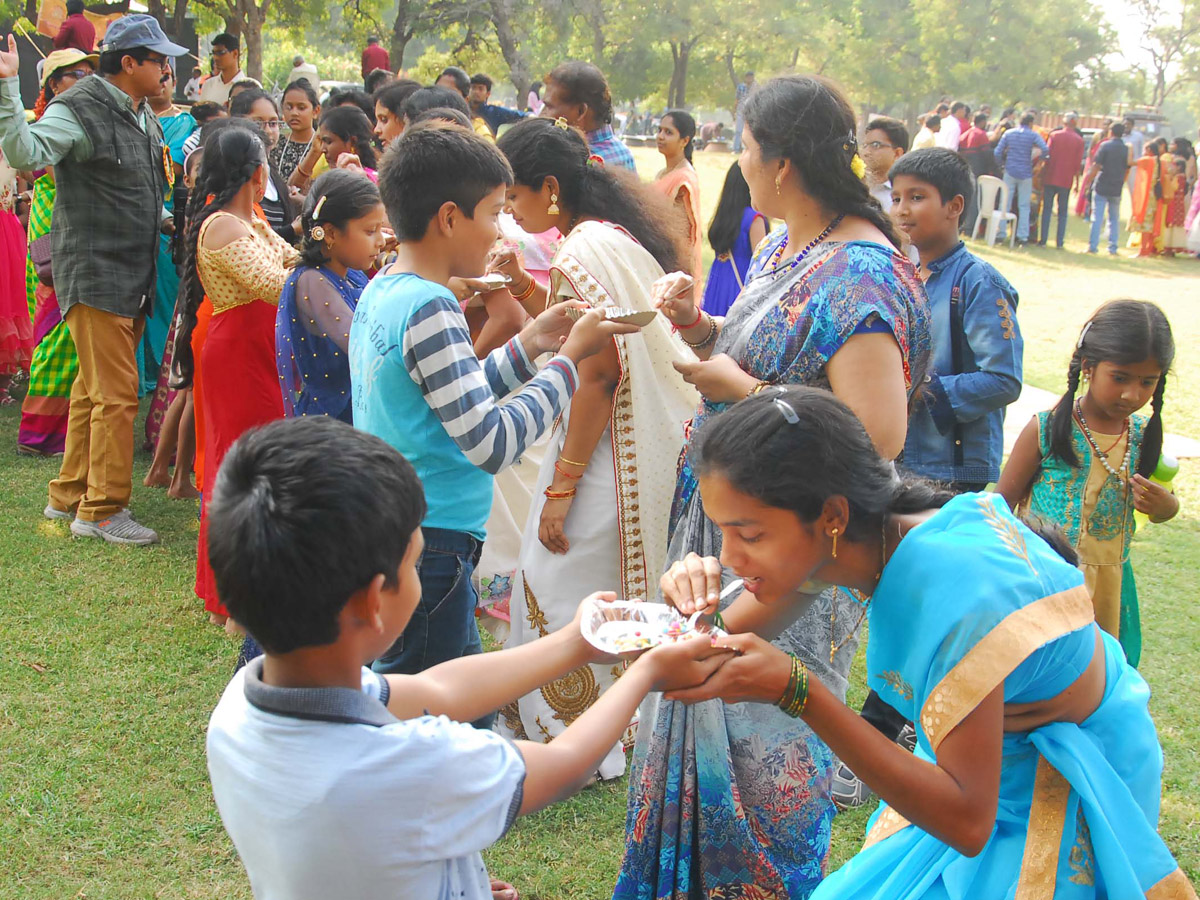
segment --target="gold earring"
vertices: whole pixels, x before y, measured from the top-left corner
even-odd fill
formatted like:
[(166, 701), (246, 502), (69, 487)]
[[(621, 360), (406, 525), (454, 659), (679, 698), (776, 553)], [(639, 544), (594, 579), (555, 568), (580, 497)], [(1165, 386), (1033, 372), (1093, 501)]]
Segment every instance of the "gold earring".
[(837, 550), (837, 542), (839, 533), (839, 529), (835, 527), (831, 530), (832, 542), (833, 540), (831, 555), (833, 559), (836, 559), (838, 555)]
[(547, 215), (560, 215), (560, 209), (557, 203), (558, 198), (556, 193), (552, 192), (550, 205), (547, 209)]

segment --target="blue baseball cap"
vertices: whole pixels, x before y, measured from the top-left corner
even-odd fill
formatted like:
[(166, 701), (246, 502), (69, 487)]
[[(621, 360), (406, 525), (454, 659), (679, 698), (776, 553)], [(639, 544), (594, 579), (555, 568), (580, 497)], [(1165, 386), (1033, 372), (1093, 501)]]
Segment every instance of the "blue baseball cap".
[(143, 14), (130, 14), (117, 19), (110, 24), (99, 47), (100, 53), (145, 48), (169, 57), (183, 56), (189, 52), (186, 48), (168, 40), (157, 20), (151, 16)]

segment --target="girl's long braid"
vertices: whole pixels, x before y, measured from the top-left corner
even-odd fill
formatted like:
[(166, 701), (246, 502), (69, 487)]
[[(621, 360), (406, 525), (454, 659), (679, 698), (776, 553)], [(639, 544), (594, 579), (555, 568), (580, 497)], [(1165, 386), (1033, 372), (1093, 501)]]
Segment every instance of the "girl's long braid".
[(251, 159), (232, 172), (226, 171), (220, 163), (221, 154), (207, 150), (193, 194), (189, 199), (187, 215), (187, 234), (184, 251), (184, 267), (182, 275), (182, 291), (183, 301), (175, 347), (174, 382), (176, 389), (192, 387), (194, 364), (191, 339), (197, 322), (197, 312), (206, 294), (198, 272), (197, 255), (199, 235), (205, 221), (214, 213), (227, 206), (263, 163), (258, 159)]
[(1145, 427), (1136, 469), (1136, 473), (1148, 478), (1156, 469), (1161, 456), (1163, 440), (1162, 410), (1166, 383), (1166, 372), (1158, 380), (1152, 399), (1152, 414)]
[(1081, 464), (1073, 442), (1073, 408), (1081, 377), (1083, 358), (1083, 351), (1081, 347), (1076, 347), (1069, 364), (1067, 389), (1059, 400), (1051, 414), (1049, 448), (1050, 455), (1056, 455), (1065, 463), (1075, 468)]

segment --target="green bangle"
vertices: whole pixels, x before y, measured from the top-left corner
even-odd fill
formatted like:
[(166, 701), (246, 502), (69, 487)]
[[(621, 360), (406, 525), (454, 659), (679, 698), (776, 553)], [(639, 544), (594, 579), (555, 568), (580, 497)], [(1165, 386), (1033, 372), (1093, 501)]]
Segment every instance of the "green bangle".
[(727, 630), (719, 609), (713, 613), (711, 618), (712, 625), (719, 628), (723, 631)]

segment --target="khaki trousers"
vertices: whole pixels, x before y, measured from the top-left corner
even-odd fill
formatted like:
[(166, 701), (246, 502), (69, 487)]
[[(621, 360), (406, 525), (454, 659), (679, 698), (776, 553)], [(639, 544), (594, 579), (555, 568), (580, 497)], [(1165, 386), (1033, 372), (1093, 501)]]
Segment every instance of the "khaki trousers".
[(101, 521), (128, 506), (132, 490), (133, 426), (138, 408), (138, 377), (135, 351), (144, 329), (144, 317), (127, 318), (76, 303), (66, 313), (65, 320), (79, 358), (79, 372), (72, 386), (65, 450), (58, 478), (49, 483), (49, 501), (53, 507), (67, 511), (78, 505), (77, 517), (84, 521)]

